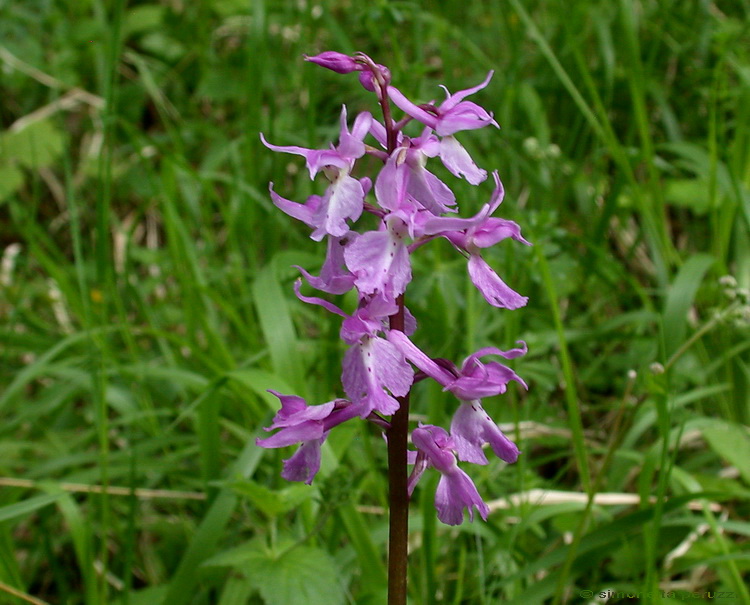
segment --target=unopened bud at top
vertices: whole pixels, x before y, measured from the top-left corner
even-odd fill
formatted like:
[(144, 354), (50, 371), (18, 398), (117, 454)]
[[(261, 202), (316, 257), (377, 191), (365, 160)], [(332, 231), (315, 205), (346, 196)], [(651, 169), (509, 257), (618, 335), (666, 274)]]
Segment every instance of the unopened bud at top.
[(371, 92), (376, 92), (379, 88), (383, 90), (391, 83), (391, 74), (389, 69), (382, 65), (377, 64), (363, 71), (359, 75), (359, 81), (365, 89)]
[(334, 51), (326, 51), (314, 56), (304, 56), (305, 60), (312, 62), (338, 73), (345, 74), (355, 71), (359, 71), (363, 69), (363, 65), (359, 64), (350, 56)]

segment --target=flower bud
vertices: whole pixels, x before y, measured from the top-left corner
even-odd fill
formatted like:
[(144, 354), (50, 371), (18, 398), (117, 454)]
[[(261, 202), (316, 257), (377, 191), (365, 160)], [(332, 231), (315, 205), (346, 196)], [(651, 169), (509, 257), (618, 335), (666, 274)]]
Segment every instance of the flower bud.
[(350, 56), (334, 51), (326, 51), (315, 56), (304, 56), (305, 60), (312, 62), (338, 73), (345, 74), (360, 70), (364, 67), (359, 64)]
[(373, 71), (366, 69), (359, 74), (359, 80), (363, 87), (370, 92), (377, 92), (377, 87), (376, 85), (382, 82), (383, 89), (391, 83), (391, 74), (389, 69), (382, 65), (376, 65), (377, 74)]

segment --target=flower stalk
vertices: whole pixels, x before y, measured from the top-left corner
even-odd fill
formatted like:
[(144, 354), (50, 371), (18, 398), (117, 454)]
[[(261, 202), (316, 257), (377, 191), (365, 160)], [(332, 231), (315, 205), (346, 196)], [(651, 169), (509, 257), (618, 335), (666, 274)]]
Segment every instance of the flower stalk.
[[(388, 605), (406, 605), (408, 558), (408, 514), (409, 504), (407, 462), (410, 392), (398, 398), (399, 408), (392, 418), (390, 427), (387, 431), (389, 502), (388, 582)], [(398, 312), (389, 318), (389, 326), (391, 330), (404, 331), (404, 320), (405, 310), (403, 294), (397, 300)]]

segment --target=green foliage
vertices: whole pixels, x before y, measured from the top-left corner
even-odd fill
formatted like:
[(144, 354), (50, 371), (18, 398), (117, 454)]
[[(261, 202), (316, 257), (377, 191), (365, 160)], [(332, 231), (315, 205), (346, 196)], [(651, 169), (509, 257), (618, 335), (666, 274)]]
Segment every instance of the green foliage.
[(345, 602), (339, 575), (335, 564), (326, 552), (320, 549), (288, 544), (274, 550), (269, 549), (257, 542), (251, 542), (240, 547), (226, 551), (206, 562), (206, 565), (228, 566), (248, 575), (251, 584), (269, 605), (295, 605), (299, 603), (329, 603), (337, 605)]
[(710, 447), (737, 469), (744, 482), (750, 485), (750, 437), (744, 427), (716, 419), (703, 427), (702, 432)]
[(58, 159), (63, 151), (64, 145), (63, 137), (55, 125), (48, 120), (43, 119), (0, 134), (0, 176), (3, 184), (0, 190), (0, 203), (21, 187), (23, 180), (22, 167), (32, 170), (47, 167)]
[[(392, 69), (394, 84), (423, 102), (477, 83), (493, 68), (494, 79), (475, 99), (494, 113), (503, 130), (466, 132), (461, 139), (484, 169), (498, 169), (507, 193), (498, 214), (518, 221), (534, 248), (500, 246), (485, 255), (505, 280), (531, 300), (523, 310), (503, 312), (485, 306), (466, 276), (465, 261), (443, 240), (420, 248), (408, 304), (421, 326), (415, 337), (430, 354), (459, 361), (477, 347), (527, 341), (530, 353), (513, 364), (531, 387), (485, 401), (487, 409), (519, 443), (523, 456), (510, 468), (498, 461), (468, 470), (493, 508), (489, 521), (450, 529), (435, 521), (435, 477), (428, 472), (413, 495), (410, 594), (413, 604), (575, 601), (608, 589), (728, 591), (748, 603), (750, 458), (750, 170), (750, 6), (740, 0), (709, 3), (653, 0), (410, 2), (84, 1), (0, 2), (0, 65), (3, 70), (0, 150), (0, 603), (24, 603), (2, 587), (49, 603), (205, 605), (384, 602), (387, 486), (383, 440), (371, 427), (350, 422), (330, 435), (315, 486), (289, 485), (278, 476), (291, 451), (263, 450), (254, 445), (278, 405), (269, 388), (323, 402), (340, 395), (338, 319), (293, 297), (294, 263), (316, 272), (325, 254), (301, 226), (274, 209), (267, 193), (268, 182), (293, 201), (321, 191), (322, 182), (310, 183), (299, 159), (270, 152), (260, 144), (259, 131), (276, 144), (322, 147), (335, 137), (342, 102), (353, 113), (377, 108), (356, 81), (302, 62), (303, 53), (362, 50)], [(421, 383), (413, 394), (414, 418), (447, 425), (456, 402), (434, 385)], [(466, 217), (481, 207), (490, 192), (452, 181)], [(559, 498), (540, 502), (542, 489)]]

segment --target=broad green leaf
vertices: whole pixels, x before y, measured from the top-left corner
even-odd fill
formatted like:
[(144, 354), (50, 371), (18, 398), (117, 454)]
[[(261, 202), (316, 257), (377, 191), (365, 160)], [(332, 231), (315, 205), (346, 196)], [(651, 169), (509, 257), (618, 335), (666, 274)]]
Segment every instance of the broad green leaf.
[(159, 5), (143, 5), (130, 8), (126, 13), (123, 23), (123, 36), (126, 40), (131, 35), (138, 34), (155, 29), (163, 23), (166, 7)]
[(230, 566), (246, 574), (267, 605), (298, 605), (302, 603), (325, 603), (329, 605), (344, 603), (344, 594), (340, 579), (340, 575), (333, 561), (325, 551), (307, 546), (293, 546), (284, 550), (273, 551), (264, 547), (260, 541), (254, 541), (235, 549), (222, 553), (208, 561), (205, 565)]
[(711, 200), (709, 194), (709, 189), (708, 182), (702, 179), (670, 179), (665, 184), (665, 198), (667, 202), (680, 207), (687, 208), (700, 215), (706, 214), (710, 208)]
[(230, 576), (224, 585), (220, 599), (217, 605), (247, 605), (249, 599), (253, 592), (252, 582), (248, 578), (242, 577)]
[(34, 497), (26, 500), (5, 506), (0, 507), (0, 522), (5, 521), (29, 514), (54, 502), (61, 498), (65, 494), (61, 493), (52, 494)]
[(8, 163), (2, 163), (0, 166), (0, 203), (12, 195), (23, 183), (24, 178), (22, 173), (15, 165)]
[(266, 549), (265, 542), (260, 538), (255, 538), (236, 547), (226, 550), (215, 555), (203, 562), (202, 566), (207, 567), (243, 567), (251, 560), (259, 556), (262, 556)]
[(0, 150), (5, 157), (14, 160), (27, 167), (33, 169), (49, 165), (61, 154), (64, 146), (64, 139), (62, 133), (48, 120), (40, 120), (31, 123), (17, 132), (8, 132), (3, 134), (0, 140)]
[(296, 508), (316, 492), (307, 485), (291, 485), (281, 490), (274, 491), (252, 480), (244, 480), (232, 483), (232, 488), (239, 494), (246, 497), (267, 516), (272, 518)]
[(714, 260), (711, 256), (704, 254), (695, 254), (682, 267), (669, 289), (664, 310), (663, 328), (667, 356), (672, 355), (685, 340), (687, 328), (687, 314), (694, 301), (697, 292), (708, 269), (714, 264)]
[(750, 484), (750, 437), (745, 429), (741, 426), (717, 419), (702, 429), (703, 435), (711, 448), (719, 455), (737, 468), (745, 482)]
[(286, 378), (290, 384), (297, 387), (302, 384), (302, 372), (299, 347), (287, 300), (287, 294), (281, 287), (275, 263), (271, 262), (256, 277), (253, 287), (253, 297), (257, 313), (263, 334), (268, 347), (274, 372)]

